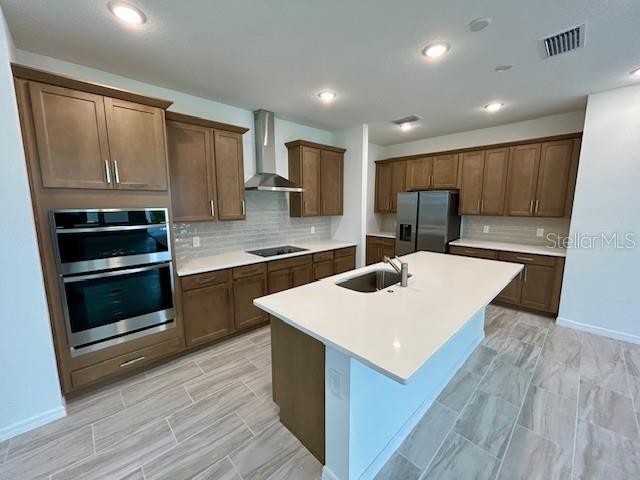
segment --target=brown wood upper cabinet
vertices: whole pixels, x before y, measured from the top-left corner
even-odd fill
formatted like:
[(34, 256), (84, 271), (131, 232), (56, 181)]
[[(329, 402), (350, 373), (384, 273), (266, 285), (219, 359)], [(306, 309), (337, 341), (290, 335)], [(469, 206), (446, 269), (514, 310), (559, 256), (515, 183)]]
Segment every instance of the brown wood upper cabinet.
[(458, 154), (447, 154), (408, 160), (407, 165), (406, 190), (413, 190), (449, 188), (454, 188), (457, 186), (458, 168), (459, 161)]
[(376, 169), (375, 206), (375, 211), (379, 213), (391, 213), (396, 212), (397, 206), (397, 193), (406, 191), (407, 163), (405, 161), (378, 163)]
[(508, 148), (481, 151), (466, 152), (462, 154), (462, 171), (460, 189), (460, 214), (466, 215), (470, 214), (501, 215), (504, 210), (504, 199), (506, 183)]
[(574, 150), (577, 146), (577, 140), (564, 140), (512, 147), (510, 153), (508, 175), (508, 189), (507, 214), (514, 216), (562, 217), (569, 214), (570, 195), (572, 195), (572, 181), (577, 159)]
[(343, 215), (343, 192), (344, 184), (343, 177), (344, 149), (300, 140), (287, 143), (289, 168), (289, 179), (297, 185), (303, 188), (304, 192), (291, 192), (290, 197), (290, 216), (297, 217), (333, 215)]
[(244, 179), (242, 135), (247, 129), (171, 112), (167, 112), (167, 137), (174, 220), (182, 221), (240, 220), (245, 218)]
[(29, 88), (43, 186), (55, 188), (148, 190), (168, 190), (164, 128), (164, 114), (161, 108), (136, 103), (54, 85), (30, 81)]

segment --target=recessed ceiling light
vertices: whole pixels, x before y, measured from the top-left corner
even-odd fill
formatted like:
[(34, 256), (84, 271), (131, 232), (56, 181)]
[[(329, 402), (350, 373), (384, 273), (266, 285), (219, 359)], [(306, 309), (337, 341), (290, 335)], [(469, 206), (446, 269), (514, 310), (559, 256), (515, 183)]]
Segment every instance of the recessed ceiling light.
[(408, 122), (407, 123), (403, 123), (399, 125), (400, 129), (403, 131), (408, 131), (412, 129), (414, 125), (412, 123)]
[(503, 65), (499, 65), (495, 67), (494, 66), (494, 71), (499, 72), (505, 72), (511, 69), (512, 69), (513, 65), (509, 64), (505, 64)]
[(125, 23), (134, 24), (142, 24), (146, 22), (146, 15), (141, 10), (134, 6), (124, 2), (116, 1), (108, 2), (108, 7), (112, 14)]
[(636, 77), (640, 78), (640, 68), (638, 68), (634, 70), (629, 73), (634, 77)]
[(336, 99), (337, 95), (335, 92), (329, 91), (323, 91), (319, 93), (318, 92), (318, 96), (321, 101), (325, 103), (330, 103)]
[(430, 58), (436, 58), (441, 56), (446, 53), (450, 50), (450, 45), (446, 43), (435, 43), (426, 46), (423, 50), (423, 55)]
[(475, 33), (480, 31), (484, 29), (490, 25), (491, 23), (491, 19), (489, 18), (483, 17), (485, 18), (479, 18), (475, 19), (468, 24), (467, 26), (468, 30)]
[(503, 108), (505, 104), (498, 102), (494, 102), (484, 106), (484, 109), (488, 111), (489, 112), (496, 112)]

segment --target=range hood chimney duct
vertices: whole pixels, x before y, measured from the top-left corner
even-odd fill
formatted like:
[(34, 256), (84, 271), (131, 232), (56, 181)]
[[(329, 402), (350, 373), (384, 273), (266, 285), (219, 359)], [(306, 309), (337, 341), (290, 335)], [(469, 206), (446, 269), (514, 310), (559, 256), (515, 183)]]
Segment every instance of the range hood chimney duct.
[(274, 126), (274, 113), (266, 110), (261, 109), (254, 112), (255, 157), (256, 165), (256, 174), (249, 180), (245, 184), (245, 190), (275, 191), (296, 192), (301, 192), (304, 190), (297, 186), (292, 182), (276, 173), (275, 137)]

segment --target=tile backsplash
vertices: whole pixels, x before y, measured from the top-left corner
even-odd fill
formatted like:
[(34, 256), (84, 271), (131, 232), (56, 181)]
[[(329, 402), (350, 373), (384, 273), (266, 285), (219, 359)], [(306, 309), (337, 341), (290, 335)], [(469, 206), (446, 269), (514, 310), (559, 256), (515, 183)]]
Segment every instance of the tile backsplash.
[[(242, 221), (175, 223), (173, 227), (176, 244), (176, 256), (178, 260), (184, 260), (214, 255), (231, 251), (265, 247), (297, 242), (329, 239), (331, 234), (331, 217), (296, 218), (289, 216), (289, 208), (287, 194), (283, 192), (246, 191), (245, 195), (246, 207), (246, 220)], [(200, 247), (193, 247), (193, 239), (196, 235), (200, 238)], [(311, 227), (315, 227), (315, 233), (311, 233)]]
[[(463, 216), (461, 232), (461, 237), (470, 239), (519, 243), (534, 245), (548, 245), (547, 235), (551, 233), (565, 238), (569, 231), (570, 220), (565, 218), (518, 217), (480, 216)], [(537, 233), (538, 228), (544, 229), (543, 235), (538, 238)], [(489, 227), (489, 233), (482, 232), (485, 226)]]

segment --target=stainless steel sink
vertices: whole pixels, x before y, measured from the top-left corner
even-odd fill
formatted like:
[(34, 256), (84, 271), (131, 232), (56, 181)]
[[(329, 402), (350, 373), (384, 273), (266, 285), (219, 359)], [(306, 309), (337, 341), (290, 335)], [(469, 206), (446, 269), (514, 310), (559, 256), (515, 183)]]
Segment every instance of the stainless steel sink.
[(401, 276), (396, 272), (389, 270), (374, 270), (348, 279), (340, 282), (337, 282), (336, 285), (352, 290), (365, 293), (372, 293), (389, 287), (400, 282)]

